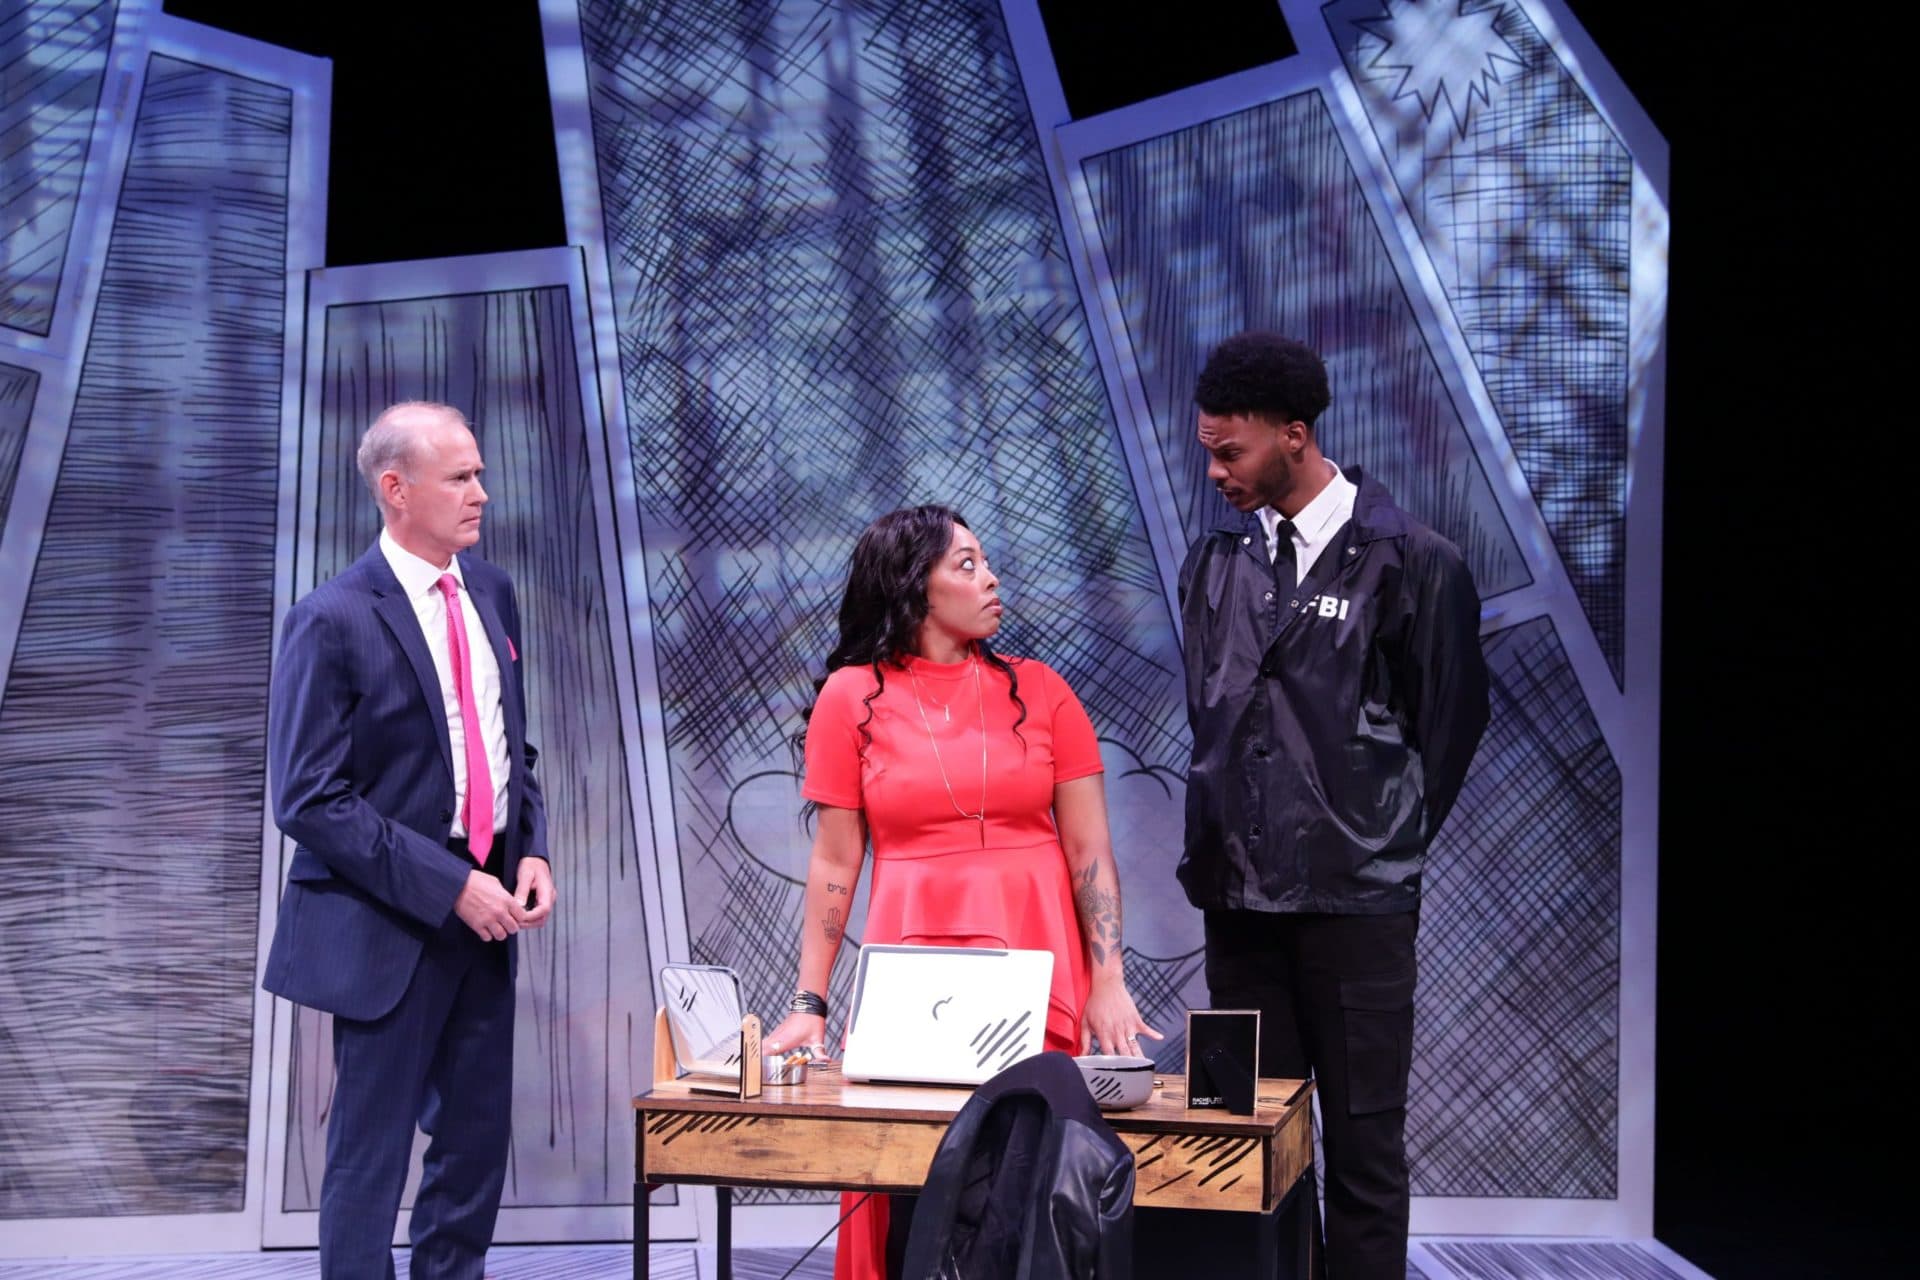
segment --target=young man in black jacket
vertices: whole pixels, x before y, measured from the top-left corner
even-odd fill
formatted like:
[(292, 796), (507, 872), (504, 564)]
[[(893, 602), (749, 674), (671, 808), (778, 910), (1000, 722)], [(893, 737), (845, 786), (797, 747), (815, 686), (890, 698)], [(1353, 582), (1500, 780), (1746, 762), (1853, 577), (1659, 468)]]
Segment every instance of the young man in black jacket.
[(1245, 333), (1215, 350), (1197, 380), (1198, 438), (1210, 455), (1209, 477), (1242, 518), (1197, 540), (1180, 573), (1180, 599), (1193, 753), (1187, 788), (1185, 850), (1177, 872), (1191, 902), (1205, 912), (1206, 972), (1213, 1006), (1261, 1010), (1260, 1074), (1317, 1080), (1325, 1157), (1327, 1274), (1335, 1280), (1405, 1276), (1409, 1190), (1403, 1130), (1412, 1041), (1415, 939), (1426, 849), (1451, 808), (1488, 718), (1487, 673), (1478, 638), (1479, 598), (1458, 549), (1398, 509), (1377, 481), (1322, 457), (1312, 424), (1330, 401), (1324, 364), (1309, 347), (1274, 334)]

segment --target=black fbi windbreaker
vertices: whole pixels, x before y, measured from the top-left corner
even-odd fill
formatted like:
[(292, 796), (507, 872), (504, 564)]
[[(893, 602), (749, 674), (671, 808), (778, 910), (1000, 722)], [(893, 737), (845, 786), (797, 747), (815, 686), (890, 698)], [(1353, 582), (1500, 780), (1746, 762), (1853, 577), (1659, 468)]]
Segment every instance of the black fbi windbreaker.
[(1358, 486), (1353, 514), (1297, 587), (1281, 585), (1267, 556), (1264, 532), (1253, 514), (1194, 543), (1178, 582), (1193, 752), (1186, 792), (1186, 846), (1176, 874), (1197, 908), (1382, 915), (1417, 907), (1427, 847), (1452, 807), (1488, 719), (1488, 677), (1478, 637), (1479, 601), (1469, 570), (1455, 546), (1399, 509), (1383, 486), (1356, 467), (1344, 472)]

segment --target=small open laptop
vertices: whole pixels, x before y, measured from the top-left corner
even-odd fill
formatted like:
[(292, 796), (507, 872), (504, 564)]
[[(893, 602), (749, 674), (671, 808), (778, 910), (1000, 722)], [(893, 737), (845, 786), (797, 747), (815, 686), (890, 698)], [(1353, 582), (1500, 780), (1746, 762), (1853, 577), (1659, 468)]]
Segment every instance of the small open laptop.
[(666, 1009), (675, 1058), (681, 1070), (694, 1077), (706, 1077), (737, 1082), (741, 1079), (741, 1005), (737, 975), (731, 969), (721, 966), (670, 964), (661, 969), (661, 995)]
[(968, 1085), (983, 1083), (1013, 1063), (1042, 1051), (1054, 959), (1049, 951), (871, 944), (861, 948), (853, 985), (849, 1032), (841, 1073), (849, 1080)]

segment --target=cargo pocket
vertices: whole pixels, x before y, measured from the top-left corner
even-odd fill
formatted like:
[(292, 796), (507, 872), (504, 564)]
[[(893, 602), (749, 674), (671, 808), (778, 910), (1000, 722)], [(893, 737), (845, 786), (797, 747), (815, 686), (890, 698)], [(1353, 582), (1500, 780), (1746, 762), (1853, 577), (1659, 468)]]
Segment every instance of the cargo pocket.
[(1405, 1107), (1411, 1060), (1415, 974), (1408, 972), (1342, 981), (1340, 991), (1345, 1037), (1348, 1114), (1361, 1115)]

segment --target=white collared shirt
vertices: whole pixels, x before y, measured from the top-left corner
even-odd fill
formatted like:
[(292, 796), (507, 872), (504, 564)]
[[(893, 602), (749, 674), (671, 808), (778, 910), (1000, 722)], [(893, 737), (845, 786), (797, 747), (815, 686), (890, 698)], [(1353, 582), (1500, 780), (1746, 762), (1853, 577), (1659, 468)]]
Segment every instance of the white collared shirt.
[(452, 837), (467, 837), (464, 819), (467, 790), (467, 768), (463, 725), (450, 652), (445, 598), (436, 584), (445, 572), (457, 579), (471, 660), (476, 710), (481, 720), (495, 793), (493, 813), (497, 829), (506, 823), (510, 767), (499, 664), (464, 578), (457, 555), (444, 571), (404, 549), (383, 528), (379, 544), (421, 626), (438, 677), (451, 748), (455, 796)]
[[(1351, 518), (1357, 494), (1357, 486), (1347, 480), (1336, 465), (1327, 460), (1333, 471), (1331, 481), (1293, 518), (1291, 532), (1297, 574), (1295, 584), (1304, 579), (1322, 553)], [(1263, 506), (1255, 512), (1265, 531), (1269, 561), (1275, 559), (1277, 552), (1277, 528), (1284, 517), (1271, 506)]]

